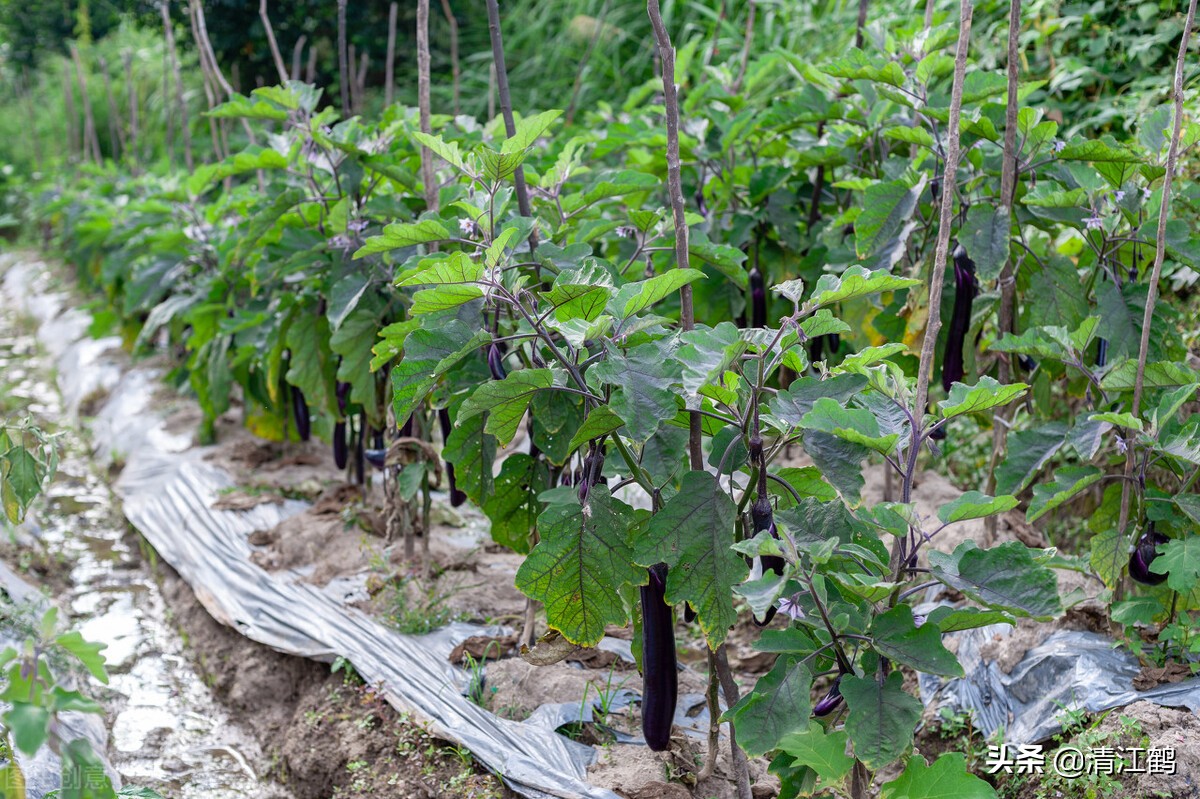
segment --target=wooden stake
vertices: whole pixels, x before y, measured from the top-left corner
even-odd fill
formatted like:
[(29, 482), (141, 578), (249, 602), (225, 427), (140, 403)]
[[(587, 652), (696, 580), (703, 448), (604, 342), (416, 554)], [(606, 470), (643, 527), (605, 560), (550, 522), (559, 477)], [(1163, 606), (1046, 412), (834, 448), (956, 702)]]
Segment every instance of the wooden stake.
[(106, 102), (108, 110), (108, 120), (110, 143), (114, 160), (119, 159), (126, 150), (126, 142), (123, 130), (120, 123), (120, 113), (113, 93), (107, 60), (102, 56), (98, 56), (98, 62), (106, 97)]
[(265, 30), (269, 46), (278, 74), (281, 85), (287, 83), (288, 75), (268, 14), (268, 0), (260, 0), (259, 15)]
[[(498, 4), (497, 0), (487, 0), (486, 3), (498, 93), (507, 136), (512, 137), (516, 132), (504, 54)], [(513, 174), (520, 214), (525, 217), (532, 217), (527, 187), (522, 167), (518, 166)], [(536, 249), (537, 235), (535, 225), (529, 239), (531, 249)]]
[[(398, 9), (397, 2), (391, 2), (389, 8), (388, 35), (385, 68), (385, 106), (390, 107), (394, 101), (394, 71), (396, 32)], [(421, 24), (419, 20), (420, 11), (418, 11), (418, 53), (420, 49), (420, 30)]]
[[(418, 0), (417, 9), (417, 32), (418, 92), (419, 122), (421, 131), (427, 134), (431, 133), (430, 88), (431, 79), (430, 74), (431, 63), (428, 30), (429, 16), (429, 0)], [(421, 168), (426, 208), (435, 212), (438, 208), (438, 187), (433, 165), (433, 155), (429, 148), (421, 146)]]
[(351, 111), (350, 85), (349, 78), (350, 69), (348, 62), (346, 30), (346, 10), (347, 0), (337, 0), (337, 23), (339, 79), (339, 89), (342, 117), (349, 118)]
[(84, 112), (84, 134), (83, 141), (86, 151), (90, 149), (90, 154), (93, 161), (98, 164), (103, 160), (98, 139), (90, 97), (87, 84), (86, 69), (76, 46), (72, 43), (68, 46), (71, 57), (74, 62), (79, 86), (81, 104)]
[[(1000, 196), (1001, 207), (1010, 213), (1015, 201), (1018, 154), (1016, 143), (1018, 113), (1019, 43), (1021, 12), (1021, 0), (1010, 0), (1007, 58), (1007, 102)], [(988, 495), (994, 495), (996, 482), (995, 471), (1006, 449), (1008, 422), (1012, 414), (1011, 405), (998, 407), (993, 415), (992, 450), (985, 490)], [(1015, 331), (1015, 281), (1011, 257), (1004, 264), (998, 281), (1001, 295), (998, 317), (998, 335)], [(1006, 353), (1000, 353), (998, 364), (998, 379), (1001, 384), (1008, 384), (1012, 378), (1011, 357)], [(985, 518), (985, 532), (990, 542), (995, 540), (997, 517), (993, 515)]]
[(301, 60), (304, 47), (307, 41), (307, 35), (301, 35), (297, 40), (293, 48), (290, 79), (296, 81), (300, 79)]
[[(1178, 162), (1183, 116), (1185, 60), (1196, 14), (1197, 0), (1190, 0), (1180, 43), (1172, 87), (1173, 111), (1173, 128), (1169, 146), (1157, 227), (1155, 256), (1151, 272), (1143, 317), (1131, 412), (1135, 418), (1139, 414), (1143, 392), (1149, 342), (1160, 277), (1165, 257), (1166, 230), (1170, 206), (1172, 186)], [(1127, 448), (1118, 527), (1120, 533), (1124, 534), (1129, 520), (1130, 506), (1130, 489), (1138, 447), (1131, 445)]]
[[(180, 132), (184, 147), (185, 166), (190, 173), (194, 168), (191, 137), (187, 106), (184, 94), (184, 87), (173, 28), (168, 8), (168, 3), (164, 1), (160, 6), (163, 21), (169, 61), (174, 79), (176, 104), (180, 117)], [(164, 102), (164, 106), (169, 103)]]
[(139, 155), (138, 150), (139, 128), (139, 101), (137, 87), (135, 82), (131, 51), (123, 51), (122, 56), (127, 92), (127, 101), (129, 109), (129, 124), (127, 141), (129, 158), (132, 171), (136, 175), (138, 171)]

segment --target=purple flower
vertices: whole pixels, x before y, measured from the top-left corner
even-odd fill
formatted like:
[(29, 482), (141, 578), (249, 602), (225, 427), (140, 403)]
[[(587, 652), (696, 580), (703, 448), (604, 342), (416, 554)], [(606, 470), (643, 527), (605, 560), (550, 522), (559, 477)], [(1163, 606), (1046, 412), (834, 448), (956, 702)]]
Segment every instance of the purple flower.
[(1152, 195), (1151, 191), (1149, 187), (1144, 187), (1142, 190), (1143, 195), (1143, 199), (1148, 201)]
[(794, 597), (781, 597), (779, 601), (778, 611), (790, 617), (793, 621), (801, 619), (805, 617), (804, 612)]
[(1114, 194), (1114, 202), (1119, 203), (1123, 201), (1126, 195), (1125, 190), (1117, 190)]
[(347, 223), (347, 229), (356, 233), (360, 233), (366, 229), (369, 224), (369, 220), (363, 219), (356, 219)]
[(461, 232), (464, 236), (471, 237), (477, 236), (479, 232), (479, 227), (475, 221), (469, 218), (463, 218), (459, 220), (459, 227)]
[(332, 248), (346, 250), (353, 249), (355, 245), (354, 241), (349, 237), (341, 234), (337, 234), (329, 239), (329, 246)]
[(925, 623), (927, 619), (926, 615), (922, 614), (915, 614), (914, 617), (914, 623), (915, 627), (919, 628)]
[(1083, 220), (1088, 230), (1100, 230), (1103, 226), (1103, 219), (1092, 209), (1092, 216), (1088, 217)]
[(623, 238), (632, 238), (636, 235), (637, 231), (633, 226), (619, 226), (614, 231), (617, 236)]
[(1055, 140), (1053, 144), (1053, 152), (1057, 154), (1063, 151), (1066, 146), (1066, 142), (1059, 140)]

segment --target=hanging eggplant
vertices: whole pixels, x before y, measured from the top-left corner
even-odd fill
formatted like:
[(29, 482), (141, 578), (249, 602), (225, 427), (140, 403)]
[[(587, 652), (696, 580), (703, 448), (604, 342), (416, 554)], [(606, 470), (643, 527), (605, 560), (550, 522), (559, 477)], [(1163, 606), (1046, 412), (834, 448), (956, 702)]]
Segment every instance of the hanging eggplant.
[(953, 383), (962, 381), (964, 374), (964, 362), (963, 349), (967, 333), (970, 327), (972, 304), (978, 290), (975, 265), (960, 243), (953, 252), (956, 290), (951, 323), (948, 333), (942, 365), (941, 383), (945, 391), (949, 391)]
[(1102, 367), (1106, 366), (1107, 361), (1108, 343), (1107, 339), (1101, 338), (1098, 341), (1097, 354), (1095, 364), (1098, 367)]
[(756, 264), (749, 272), (749, 281), (751, 305), (751, 326), (757, 328), (764, 328), (767, 323), (767, 296), (764, 277)]
[(335, 423), (332, 445), (335, 463), (338, 469), (345, 469), (348, 462), (348, 451), (346, 423), (343, 419)]
[(492, 378), (499, 381), (506, 379), (507, 373), (503, 361), (503, 354), (497, 344), (494, 343), (489, 346), (487, 354), (487, 361)]
[(843, 698), (840, 692), (840, 681), (843, 675), (840, 673), (825, 696), (814, 705), (813, 710), (813, 716), (822, 717), (829, 715), (841, 704)]
[(1128, 567), (1130, 576), (1136, 581), (1143, 584), (1152, 586), (1159, 585), (1167, 579), (1168, 574), (1161, 574), (1150, 571), (1150, 566), (1158, 556), (1158, 548), (1169, 542), (1169, 538), (1163, 534), (1155, 531), (1152, 521), (1139, 539), (1130, 555)]
[(642, 668), (644, 683), (641, 708), (643, 736), (652, 751), (665, 751), (669, 745), (678, 694), (678, 682), (673, 614), (665, 599), (665, 588), (668, 571), (666, 565), (661, 563), (649, 568), (649, 584), (640, 588), (640, 594), (643, 622)]
[[(748, 449), (750, 462), (758, 467), (758, 480), (756, 488), (756, 497), (750, 509), (752, 526), (756, 535), (767, 530), (774, 539), (780, 539), (773, 515), (773, 510), (767, 488), (767, 473), (761, 437), (756, 431), (750, 440)], [(775, 555), (759, 555), (758, 559), (763, 573), (770, 571), (777, 575), (783, 575), (785, 562), (782, 557)], [(760, 626), (768, 625), (776, 614), (776, 609), (773, 605), (766, 610), (763, 619), (754, 618), (755, 623)], [(753, 561), (748, 558), (748, 564), (753, 568)], [(757, 419), (755, 423), (757, 430)]]
[[(454, 465), (447, 461), (445, 463), (450, 492), (450, 502), (452, 507), (460, 507), (467, 499), (466, 494), (457, 488), (455, 477)], [(443, 408), (438, 411), (439, 424), (444, 442), (448, 440), (452, 427), (448, 409)]]
[(310, 440), (311, 432), (311, 421), (309, 408), (302, 391), (297, 387), (293, 385), (291, 391), (293, 414), (297, 432), (301, 440), (306, 442)]

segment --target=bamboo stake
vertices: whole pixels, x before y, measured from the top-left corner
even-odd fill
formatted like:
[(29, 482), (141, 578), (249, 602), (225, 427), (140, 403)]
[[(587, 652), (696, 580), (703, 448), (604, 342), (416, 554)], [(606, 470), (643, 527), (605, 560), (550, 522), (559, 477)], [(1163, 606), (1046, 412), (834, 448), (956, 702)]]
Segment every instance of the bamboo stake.
[(288, 81), (288, 74), (270, 20), (268, 12), (268, 0), (260, 0), (259, 15), (265, 30), (269, 46), (279, 77), (281, 85)]
[(80, 98), (84, 113), (84, 141), (85, 151), (89, 148), (93, 161), (98, 164), (103, 161), (87, 84), (86, 70), (78, 50), (74, 44), (69, 44), (69, 51), (75, 66), (80, 93)]
[[(173, 171), (175, 166), (174, 121), (171, 112), (170, 93), (170, 50), (164, 45), (163, 54), (162, 85), (163, 111), (165, 127), (165, 138), (167, 150), (169, 169)], [(165, 24), (165, 28), (169, 28), (169, 24)], [(165, 31), (164, 32), (164, 40), (166, 40)], [(164, 23), (169, 22), (164, 19)]]
[[(674, 224), (676, 268), (687, 268), (689, 264), (688, 230), (686, 221), (681, 169), (679, 135), (680, 115), (675, 73), (675, 50), (663, 20), (658, 0), (647, 0), (647, 11), (654, 32), (662, 73), (667, 138), (666, 155), (668, 173), (667, 186)], [(710, 682), (714, 671), (729, 705), (737, 702), (738, 690), (729, 668), (726, 647), (723, 642), (710, 657)], [(739, 799), (751, 799), (748, 765), (745, 754), (737, 744), (734, 728), (730, 723), (729, 730), (732, 769)], [(689, 417), (689, 457), (692, 470), (704, 470), (700, 413), (690, 412)], [(681, 310), (681, 326), (686, 332), (695, 328), (693, 294), (690, 284), (680, 288)], [(712, 718), (718, 718), (714, 708), (709, 707)], [(710, 760), (716, 756), (710, 749), (708, 756)], [(707, 763), (705, 770), (711, 772), (711, 768)]]
[[(1007, 100), (1004, 149), (1001, 177), (1000, 202), (1002, 208), (1011, 214), (1015, 200), (1018, 153), (1016, 143), (1018, 109), (1019, 41), (1021, 13), (1021, 0), (1011, 0), (1010, 4), (1007, 59)], [(996, 409), (993, 419), (992, 449), (985, 494), (994, 495), (996, 482), (995, 471), (1006, 448), (1008, 424), (1011, 414), (1010, 406), (1006, 405)], [(1014, 332), (1015, 302), (1015, 282), (1011, 258), (1004, 264), (999, 279), (1001, 297), (998, 315), (998, 334)], [(1002, 352), (998, 361), (998, 379), (1001, 384), (1008, 384), (1012, 379), (1011, 358)], [(997, 522), (996, 515), (985, 518), (985, 531), (989, 541), (994, 541)]]
[(366, 82), (370, 58), (368, 52), (362, 52), (359, 57), (359, 67), (355, 79), (356, 112), (361, 113), (365, 105), (366, 97)]
[(315, 44), (309, 48), (309, 53), (306, 66), (305, 81), (310, 84), (314, 84), (316, 79), (316, 67), (318, 51)]
[(290, 79), (296, 81), (300, 79), (301, 60), (304, 47), (307, 41), (307, 35), (301, 35), (297, 40), (293, 49), (290, 75)]
[[(208, 109), (211, 110), (216, 107), (216, 81), (212, 76), (206, 48), (203, 46), (196, 13), (197, 3), (189, 3), (189, 18), (200, 61), (203, 85)], [(225, 135), (224, 120), (219, 123), (211, 117), (207, 117), (215, 159), (224, 159), (228, 154), (228, 148)]]
[(869, 4), (869, 0), (859, 0), (858, 14), (856, 28), (855, 47), (861, 49), (864, 43), (864, 30), (867, 19)]
[[(920, 357), (914, 413), (919, 424), (927, 406), (929, 386), (937, 338), (941, 327), (940, 308), (952, 224), (957, 170), (961, 151), (959, 138), (963, 85), (970, 42), (973, 13), (973, 0), (960, 0), (960, 25), (949, 114), (944, 170), (934, 262), (932, 266), (927, 306), (929, 313)], [(910, 461), (914, 460), (915, 453), (910, 453)]]
[(77, 128), (77, 122), (74, 98), (74, 80), (71, 74), (71, 66), (64, 60), (63, 65), (64, 78), (63, 76), (65, 116), (68, 148), (68, 161), (73, 162), (78, 159), (81, 150)]
[(459, 31), (458, 24), (448, 0), (441, 0), (443, 13), (447, 20), (450, 30), (450, 52), (452, 71), (453, 93), (453, 107), (455, 116), (460, 114), (460, 73), (459, 50)]
[[(397, 2), (391, 2), (389, 8), (388, 31), (385, 70), (385, 106), (390, 107), (394, 101), (394, 71), (396, 32), (398, 9)], [(420, 10), (418, 10), (418, 51), (420, 54), (420, 39), (421, 33)], [(425, 36), (427, 37), (427, 24)]]
[[(1173, 128), (1169, 146), (1157, 227), (1155, 256), (1151, 272), (1142, 326), (1131, 411), (1136, 418), (1139, 414), (1144, 387), (1145, 373), (1151, 329), (1165, 253), (1166, 229), (1170, 206), (1172, 186), (1178, 162), (1183, 116), (1185, 59), (1196, 13), (1197, 0), (1190, 0), (1180, 43), (1172, 87), (1173, 111)], [(1130, 506), (1130, 490), (1137, 453), (1133, 445), (1127, 447), (1118, 529), (1124, 535), (1129, 520)]]
[(128, 148), (127, 152), (130, 156), (131, 171), (136, 175), (138, 171), (139, 154), (138, 150), (139, 128), (139, 101), (137, 89), (134, 79), (134, 72), (131, 52), (125, 51), (122, 56), (127, 92), (127, 99), (129, 110)]
[[(160, 7), (171, 68), (174, 78), (176, 103), (180, 117), (180, 131), (184, 149), (185, 166), (190, 173), (194, 168), (192, 145), (187, 105), (185, 100), (183, 81), (174, 32), (170, 17), (167, 0), (164, 0)], [(163, 105), (167, 104), (166, 97)]]
[[(429, 17), (429, 0), (418, 0), (417, 9), (417, 32), (418, 92), (419, 122), (421, 131), (427, 134), (431, 133), (430, 110), (430, 72), (431, 64), (428, 29)], [(429, 148), (421, 146), (421, 168), (426, 208), (435, 212), (438, 208), (438, 188), (433, 165), (433, 155)], [(392, 9), (397, 8), (393, 2)]]
[(342, 117), (347, 119), (350, 115), (351, 108), (350, 101), (349, 70), (347, 52), (346, 29), (346, 10), (347, 0), (337, 0), (338, 50), (339, 80), (339, 89)]
[[(511, 138), (516, 132), (504, 54), (498, 4), (496, 0), (487, 0), (486, 4), (497, 86), (500, 104), (505, 123), (506, 135)], [(518, 166), (514, 172), (514, 176), (519, 212), (523, 217), (532, 217), (527, 187), (522, 167)], [(535, 225), (528, 240), (532, 251), (536, 249), (538, 239)]]
[(935, 0), (926, 0), (924, 15), (924, 26), (925, 30), (929, 30), (932, 27), (934, 10)]
[(108, 111), (108, 121), (110, 141), (114, 159), (119, 159), (122, 153), (126, 151), (126, 142), (123, 129), (120, 124), (120, 113), (112, 89), (107, 60), (102, 56), (98, 56), (98, 62), (105, 94)]
[(359, 106), (359, 100), (357, 92), (358, 85), (357, 80), (357, 73), (355, 68), (357, 57), (357, 49), (354, 44), (350, 44), (348, 50), (349, 82), (349, 93), (351, 113), (356, 113)]

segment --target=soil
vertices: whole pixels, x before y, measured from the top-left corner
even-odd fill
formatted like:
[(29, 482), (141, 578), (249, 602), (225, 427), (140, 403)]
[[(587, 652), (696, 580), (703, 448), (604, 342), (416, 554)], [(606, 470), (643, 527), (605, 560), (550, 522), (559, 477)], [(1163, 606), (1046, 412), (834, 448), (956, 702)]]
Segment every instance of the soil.
[(201, 605), (190, 587), (167, 565), (159, 564), (156, 573), (177, 625), (203, 677), (237, 720), (254, 731), (272, 760), (274, 776), (289, 786), (296, 799), (436, 799), (486, 799), (515, 797), (494, 775), (480, 772), (468, 754), (432, 737), (413, 720), (400, 715), (371, 689), (347, 674), (332, 672), (329, 665), (273, 651), (216, 622)]

